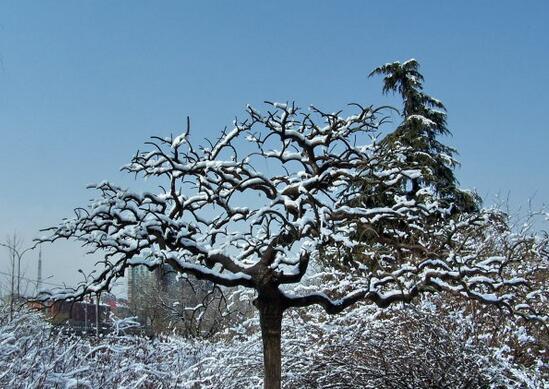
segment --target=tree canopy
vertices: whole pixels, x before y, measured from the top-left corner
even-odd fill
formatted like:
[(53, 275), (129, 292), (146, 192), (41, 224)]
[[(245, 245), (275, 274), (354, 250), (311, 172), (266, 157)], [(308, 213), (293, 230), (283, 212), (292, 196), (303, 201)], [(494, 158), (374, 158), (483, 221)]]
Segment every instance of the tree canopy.
[[(421, 294), (442, 291), (496, 305), (527, 318), (538, 318), (537, 313), (526, 297), (528, 281), (515, 265), (523, 250), (538, 250), (540, 242), (522, 239), (518, 246), (506, 251), (510, 241), (501, 241), (500, 251), (489, 250), (499, 223), (498, 215), (489, 211), (453, 212), (456, 197), (448, 195), (454, 186), (452, 150), (438, 143), (434, 136), (447, 133), (444, 113), (430, 108), (443, 108), (443, 104), (424, 94), (416, 61), (409, 61), (402, 64), (385, 65), (373, 72), (386, 74), (384, 91), (397, 91), (404, 96), (404, 122), (382, 142), (376, 142), (381, 128), (388, 120), (387, 109), (352, 104), (349, 112), (328, 113), (313, 106), (304, 111), (293, 104), (267, 103), (262, 110), (247, 106), (245, 120), (236, 120), (232, 129), (223, 131), (217, 141), (198, 146), (191, 141), (190, 122), (182, 135), (167, 138), (155, 137), (147, 143), (149, 150), (137, 153), (123, 170), (142, 178), (159, 179), (163, 184), (158, 191), (132, 191), (108, 182), (93, 185), (99, 196), (85, 208), (76, 208), (74, 217), (64, 221), (42, 240), (76, 239), (94, 251), (101, 250), (105, 255), (100, 272), (75, 290), (58, 292), (52, 298), (77, 299), (87, 294), (105, 290), (131, 266), (145, 266), (149, 269), (169, 265), (174, 271), (210, 281), (222, 286), (252, 288), (256, 293), (255, 305), (259, 311), (263, 338), (266, 388), (280, 388), (280, 335), (283, 312), (289, 308), (319, 305), (333, 315), (361, 300), (385, 308), (394, 302), (409, 302)], [(319, 259), (327, 252), (344, 272), (346, 279), (314, 290), (292, 289), (291, 285), (300, 283), (308, 272), (310, 263)], [(369, 189), (383, 190), (385, 203), (363, 201), (363, 190), (356, 180), (367, 176)], [(402, 191), (414, 181), (413, 196)], [(364, 233), (371, 234), (368, 246), (364, 244)]]
[(474, 211), (479, 209), (480, 198), (471, 193), (458, 188), (458, 183), (454, 173), (457, 162), (454, 158), (456, 150), (442, 143), (438, 137), (452, 135), (447, 126), (447, 119), (446, 108), (441, 101), (425, 93), (423, 89), (424, 78), (419, 69), (420, 65), (416, 60), (412, 59), (403, 63), (395, 62), (378, 67), (370, 73), (370, 77), (377, 75), (384, 76), (383, 93), (398, 93), (402, 97), (403, 103), (401, 114), (403, 120), (396, 129), (383, 139), (383, 144), (389, 148), (395, 145), (410, 147), (414, 152), (414, 158), (408, 161), (423, 171), (421, 179), (412, 180), (410, 192), (415, 193), (423, 186), (432, 186), (438, 193), (441, 202), (453, 207), (453, 212)]

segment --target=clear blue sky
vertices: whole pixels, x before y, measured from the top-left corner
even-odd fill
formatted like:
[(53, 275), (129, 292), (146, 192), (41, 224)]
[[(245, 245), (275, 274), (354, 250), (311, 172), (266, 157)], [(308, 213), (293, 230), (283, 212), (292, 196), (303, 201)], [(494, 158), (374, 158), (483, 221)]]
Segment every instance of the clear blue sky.
[[(313, 104), (331, 111), (343, 107), (346, 103), (383, 104), (389, 100), (381, 96), (381, 80), (366, 78), (370, 70), (381, 63), (414, 57), (421, 62), (427, 91), (445, 102), (454, 136), (447, 142), (459, 149), (462, 166), (457, 173), (463, 186), (477, 189), (490, 203), (496, 193), (510, 194), (513, 206), (524, 205), (533, 194), (538, 204), (549, 200), (548, 164), (549, 124), (546, 118), (549, 107), (549, 1), (418, 1), (241, 1), (237, 2), (47, 1), (2, 1), (0, 11), (0, 239), (16, 229), (29, 243), (42, 227), (52, 225), (92, 197), (84, 185), (107, 178), (127, 185), (130, 181), (117, 171), (150, 135), (166, 135), (183, 130), (186, 114), (192, 117), (194, 137), (213, 137), (249, 104), (258, 105), (264, 100), (295, 100), (301, 107)], [(45, 248), (45, 274), (55, 274), (53, 281), (75, 281), (77, 268), (87, 263), (73, 244)], [(27, 275), (35, 277), (34, 253), (27, 258)], [(0, 263), (5, 270), (4, 252)]]

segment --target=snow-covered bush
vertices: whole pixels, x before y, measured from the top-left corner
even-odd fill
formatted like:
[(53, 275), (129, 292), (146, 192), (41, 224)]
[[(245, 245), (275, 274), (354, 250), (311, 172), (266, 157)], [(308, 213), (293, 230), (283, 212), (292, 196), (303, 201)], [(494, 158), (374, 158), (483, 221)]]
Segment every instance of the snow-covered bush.
[[(421, 304), (382, 311), (368, 306), (361, 306), (340, 316), (330, 316), (315, 308), (288, 312), (282, 325), (286, 335), (283, 341), (283, 377), (286, 388), (353, 388), (440, 387), (451, 388), (510, 387), (540, 388), (547, 384), (547, 366), (539, 359), (527, 367), (514, 363), (507, 346), (492, 342), (470, 313), (439, 307), (439, 300), (424, 300)], [(6, 314), (0, 315), (0, 387), (19, 388), (53, 387), (150, 388), (259, 388), (263, 381), (261, 339), (257, 319), (252, 319), (211, 341), (187, 339), (175, 336), (150, 338), (112, 334), (98, 338), (62, 334), (46, 322), (41, 314), (34, 312), (21, 312), (10, 323)], [(132, 323), (120, 323), (120, 327)]]
[[(288, 313), (282, 328), (286, 335), (283, 341), (283, 380), (286, 388), (399, 388), (403, 387), (424, 388), (433, 387), (456, 388), (512, 387), (540, 388), (546, 382), (548, 366), (539, 359), (529, 367), (517, 365), (509, 355), (509, 349), (506, 345), (491, 346), (481, 327), (475, 325), (473, 316), (457, 312), (450, 314), (442, 312), (429, 300), (425, 300), (421, 305), (401, 307), (384, 311), (362, 306), (341, 316), (329, 317), (317, 309)], [(201, 387), (246, 388), (261, 388), (261, 340), (252, 327), (259, 324), (251, 321), (235, 330), (235, 338), (233, 342), (217, 344), (212, 350), (213, 355), (201, 361), (194, 368), (194, 383), (201, 383)]]
[(3, 314), (0, 333), (0, 388), (41, 388), (45, 387), (74, 388), (147, 388), (185, 386), (185, 369), (202, 359), (200, 353), (207, 348), (207, 343), (197, 345), (181, 338), (158, 338), (150, 339), (145, 337), (108, 335), (99, 338), (68, 335), (58, 331), (44, 319), (41, 314), (34, 312), (21, 312), (10, 323)]

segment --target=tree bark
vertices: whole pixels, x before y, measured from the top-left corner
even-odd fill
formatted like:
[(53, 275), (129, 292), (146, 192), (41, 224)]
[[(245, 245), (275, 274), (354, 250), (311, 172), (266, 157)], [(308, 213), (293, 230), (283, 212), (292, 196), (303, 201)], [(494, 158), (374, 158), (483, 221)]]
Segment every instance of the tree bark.
[(266, 304), (259, 307), (261, 329), (262, 333), (264, 364), (264, 389), (281, 389), (281, 327), (283, 312), (282, 306)]

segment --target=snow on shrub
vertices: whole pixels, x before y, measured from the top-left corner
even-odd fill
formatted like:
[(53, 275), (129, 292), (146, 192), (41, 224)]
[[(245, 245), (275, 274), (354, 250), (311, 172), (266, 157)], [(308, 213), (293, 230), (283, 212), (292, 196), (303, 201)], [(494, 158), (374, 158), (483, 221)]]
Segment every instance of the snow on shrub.
[[(418, 388), (433, 387), (456, 388), (515, 387), (539, 388), (543, 386), (542, 373), (548, 368), (539, 361), (530, 368), (512, 363), (505, 346), (491, 349), (481, 335), (482, 329), (476, 327), (470, 316), (441, 314), (432, 304), (425, 303), (420, 306), (411, 306), (383, 311), (367, 306), (362, 306), (341, 316), (330, 317), (317, 309), (309, 309), (303, 312), (288, 312), (283, 322), (283, 380), (285, 388), (378, 388), (411, 387)], [(192, 381), (206, 387), (241, 388), (262, 388), (261, 365), (261, 337), (251, 327), (259, 325), (252, 320), (234, 331), (234, 341), (227, 343), (219, 343), (212, 349), (213, 357), (200, 361), (193, 371), (200, 372), (201, 377)]]
[(54, 329), (38, 312), (22, 312), (16, 316), (12, 322), (7, 322), (7, 316), (3, 314), (0, 332), (0, 388), (31, 388), (46, 387), (75, 388), (105, 388), (114, 387), (121, 388), (148, 387), (184, 386), (185, 369), (202, 358), (200, 353), (207, 345), (196, 345), (190, 341), (179, 338), (158, 337), (153, 339), (138, 336), (106, 335), (101, 337), (68, 335)]
[[(438, 387), (452, 388), (513, 387), (539, 388), (548, 383), (542, 378), (548, 367), (539, 361), (528, 368), (513, 363), (505, 346), (489, 347), (487, 337), (483, 337), (471, 317), (460, 313), (444, 314), (430, 302), (419, 305), (382, 311), (371, 307), (361, 306), (341, 316), (331, 317), (316, 309), (287, 312), (283, 325), (283, 378), (286, 388), (351, 388)], [(251, 319), (212, 340), (196, 340), (174, 336), (160, 336), (153, 338), (112, 334), (100, 337), (68, 335), (56, 330), (38, 312), (20, 312), (10, 323), (4, 313), (0, 317), (0, 387), (121, 388), (261, 388), (263, 380), (261, 339), (257, 319)], [(117, 328), (132, 324), (124, 321)]]

